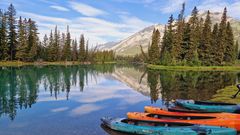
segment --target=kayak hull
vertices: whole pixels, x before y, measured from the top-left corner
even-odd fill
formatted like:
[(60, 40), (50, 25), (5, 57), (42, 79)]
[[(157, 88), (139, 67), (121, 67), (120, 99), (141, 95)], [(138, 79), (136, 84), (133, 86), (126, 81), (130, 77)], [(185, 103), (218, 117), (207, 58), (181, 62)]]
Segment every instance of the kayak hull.
[(223, 103), (209, 102), (205, 102), (190, 100), (183, 100), (179, 99), (175, 101), (176, 105), (189, 109), (201, 111), (208, 112), (221, 112), (236, 113), (240, 113), (240, 105), (234, 104)]
[(204, 125), (215, 126), (220, 126), (224, 127), (233, 128), (237, 130), (238, 131), (240, 131), (240, 123), (239, 121), (240, 119), (233, 119), (219, 118), (208, 116), (186, 116), (188, 115), (182, 116), (173, 115), (159, 114), (146, 113), (134, 112), (128, 112), (127, 115), (129, 119), (144, 120), (149, 121), (153, 121), (164, 122), (162, 121), (173, 122), (185, 123), (194, 124)]
[(209, 113), (203, 112), (205, 113), (195, 112), (183, 112), (171, 111), (171, 108), (169, 112), (169, 110), (165, 110), (161, 108), (157, 107), (149, 106), (145, 106), (144, 108), (145, 112), (151, 113), (154, 114), (161, 114), (175, 116), (210, 116), (218, 118), (221, 118), (226, 119), (224, 118), (233, 119), (239, 119), (240, 121), (240, 114), (228, 113)]
[[(151, 135), (187, 135), (185, 134), (192, 135), (197, 135), (201, 134), (212, 135), (235, 135), (237, 134), (236, 130), (229, 128), (219, 127), (213, 126), (195, 125), (191, 124), (191, 125), (186, 124), (186, 126), (168, 126), (170, 127), (162, 126), (155, 126), (137, 125), (121, 122), (124, 121), (124, 118), (114, 118), (116, 119), (110, 118), (106, 118), (106, 117), (101, 119), (104, 125), (114, 130), (120, 131), (122, 132), (138, 134)], [(171, 124), (167, 122), (156, 122), (163, 125), (166, 124)], [(152, 122), (145, 121), (143, 122), (150, 123)], [(181, 125), (184, 125), (184, 123), (181, 123)]]

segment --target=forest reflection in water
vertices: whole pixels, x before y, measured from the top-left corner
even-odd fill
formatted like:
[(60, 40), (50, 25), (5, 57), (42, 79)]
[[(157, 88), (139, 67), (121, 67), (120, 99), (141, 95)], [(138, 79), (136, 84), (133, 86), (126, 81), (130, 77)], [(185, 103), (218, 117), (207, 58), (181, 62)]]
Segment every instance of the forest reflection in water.
[[(74, 66), (45, 66), (41, 67), (37, 66), (9, 67), (0, 67), (0, 119), (2, 115), (7, 115), (12, 121), (16, 117), (18, 109), (24, 109), (31, 108), (32, 105), (38, 102), (40, 90), (39, 88), (43, 87), (45, 92), (49, 92), (49, 95), (57, 99), (59, 94), (65, 94), (66, 101), (70, 98), (69, 95), (73, 86), (78, 86), (80, 92), (84, 92), (84, 87), (88, 84), (90, 80), (97, 80), (99, 74), (107, 74), (113, 77), (116, 72), (120, 71), (119, 78), (111, 77), (108, 79), (116, 79), (127, 84), (129, 86), (134, 88), (133, 84), (135, 85), (143, 83), (143, 79), (147, 80), (147, 83), (141, 85), (146, 85), (149, 90), (149, 96), (153, 104), (158, 100), (167, 101), (180, 98), (183, 99), (208, 100), (215, 94), (217, 90), (236, 83), (240, 75), (238, 72), (217, 72), (175, 71), (169, 71), (165, 70), (163, 71), (147, 70), (141, 66), (111, 65), (96, 65)], [(142, 77), (132, 81), (131, 78), (136, 78), (137, 75)], [(126, 81), (122, 80), (125, 76), (131, 80)], [(135, 90), (139, 92), (145, 90)], [(125, 75), (124, 72), (128, 72)]]
[(231, 72), (209, 71), (175, 71), (169, 71), (165, 70), (163, 71), (159, 71), (149, 70), (147, 74), (148, 76), (148, 83), (150, 87), (151, 91), (151, 98), (155, 103), (158, 99), (158, 94), (161, 93), (163, 102), (164, 101), (169, 101), (173, 99), (184, 99), (205, 100), (210, 100), (215, 93), (216, 95), (216, 91), (223, 88), (227, 86), (236, 84), (239, 80), (240, 74), (236, 72)]

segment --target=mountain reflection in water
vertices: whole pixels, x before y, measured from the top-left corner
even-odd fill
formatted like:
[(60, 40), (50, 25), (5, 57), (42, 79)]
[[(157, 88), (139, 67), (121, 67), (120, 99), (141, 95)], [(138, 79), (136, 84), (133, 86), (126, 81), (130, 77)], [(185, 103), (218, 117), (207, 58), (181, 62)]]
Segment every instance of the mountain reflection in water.
[[(51, 100), (69, 100), (74, 99), (81, 93), (81, 102), (89, 103), (92, 102), (101, 102), (101, 99), (123, 98), (127, 95), (124, 92), (116, 94), (109, 94), (110, 91), (119, 85), (116, 81), (124, 84), (128, 87), (140, 93), (141, 97), (150, 97), (150, 102), (154, 103), (159, 100), (164, 101), (168, 101), (179, 98), (185, 99), (208, 100), (215, 94), (217, 90), (236, 83), (240, 74), (236, 72), (212, 72), (208, 71), (203, 72), (189, 71), (162, 71), (146, 70), (143, 66), (109, 65), (87, 65), (85, 66), (42, 66), (4, 67), (0, 67), (0, 116), (7, 115), (12, 120), (14, 120), (17, 114), (17, 110), (21, 110), (31, 108), (36, 102), (45, 102)], [(92, 110), (100, 110), (102, 106), (87, 104), (79, 107), (72, 111), (72, 115), (77, 114), (85, 114)], [(70, 109), (66, 105), (52, 110), (54, 112), (60, 112)], [(106, 80), (104, 86), (105, 91), (100, 86), (96, 85), (104, 79)], [(90, 90), (88, 89), (94, 90), (94, 93), (86, 93), (90, 95), (84, 96), (85, 90)], [(137, 102), (135, 98), (134, 100), (127, 102)], [(167, 104), (169, 102), (163, 102)]]

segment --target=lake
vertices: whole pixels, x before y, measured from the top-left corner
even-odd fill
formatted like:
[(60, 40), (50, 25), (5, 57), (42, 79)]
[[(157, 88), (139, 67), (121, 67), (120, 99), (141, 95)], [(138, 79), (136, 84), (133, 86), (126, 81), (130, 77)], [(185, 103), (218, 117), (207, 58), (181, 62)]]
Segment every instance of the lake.
[(240, 77), (240, 72), (221, 72), (217, 71), (213, 72), (207, 71), (202, 72), (190, 71), (170, 71), (164, 70), (160, 71), (148, 70), (143, 66), (123, 65), (111, 65), (94, 65), (72, 66), (34, 66), (12, 67), (0, 67), (0, 135), (103, 135), (108, 133), (101, 127), (100, 118), (104, 116), (121, 117), (125, 117), (125, 114), (130, 111), (143, 111), (144, 105), (150, 105), (164, 107), (171, 105), (170, 100), (179, 98), (184, 99), (209, 100), (215, 95), (217, 90), (237, 83)]

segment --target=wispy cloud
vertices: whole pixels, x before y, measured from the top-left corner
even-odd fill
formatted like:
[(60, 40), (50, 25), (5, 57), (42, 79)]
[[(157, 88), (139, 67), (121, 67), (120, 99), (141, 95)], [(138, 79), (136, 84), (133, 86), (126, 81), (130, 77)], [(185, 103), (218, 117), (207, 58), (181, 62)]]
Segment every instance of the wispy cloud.
[(162, 6), (160, 10), (161, 10), (162, 13), (174, 13), (174, 12), (179, 10), (181, 7), (181, 6), (183, 3), (189, 1), (187, 0), (168, 0), (167, 4)]
[(56, 17), (46, 16), (33, 13), (20, 11), (21, 12), (18, 12), (20, 16), (26, 17), (28, 18), (32, 18), (36, 21), (41, 22), (49, 22), (58, 24), (61, 23), (59, 24), (64, 23), (69, 23), (70, 21), (68, 19)]
[(66, 8), (61, 6), (53, 5), (51, 6), (50, 7), (59, 11), (65, 11), (65, 12), (70, 10)]
[[(106, 39), (122, 40), (122, 39), (126, 38), (132, 34), (142, 29), (143, 28), (153, 24), (153, 23), (142, 20), (134, 16), (120, 16), (118, 22), (113, 22), (102, 19), (91, 17), (80, 17), (75, 20), (71, 23), (71, 27), (73, 30), (73, 32), (76, 31), (75, 33), (79, 32), (80, 31), (84, 33), (88, 36), (92, 38), (89, 39), (94, 41), (91, 43), (103, 43), (107, 41)], [(99, 39), (99, 41), (96, 41), (96, 39)]]
[(90, 40), (90, 44), (97, 45), (95, 44), (100, 44), (113, 40), (121, 40), (142, 29), (143, 28), (153, 24), (153, 23), (143, 20), (135, 16), (127, 15), (120, 15), (118, 21), (119, 22), (114, 22), (103, 19), (102, 19), (95, 17), (79, 17), (70, 19), (48, 16), (46, 16), (33, 13), (25, 12), (19, 12), (19, 16), (20, 15), (24, 17), (29, 17), (36, 21), (39, 28), (39, 29), (40, 36), (41, 40), (44, 34), (49, 34), (51, 29), (55, 29), (54, 28), (57, 24), (60, 31), (65, 32), (66, 30), (66, 26), (70, 24), (70, 30), (72, 38), (79, 38), (80, 34), (85, 34), (86, 38)]
[(106, 14), (106, 12), (100, 9), (98, 9), (94, 7), (83, 3), (70, 1), (70, 3), (69, 1), (71, 7), (76, 11), (82, 14), (82, 15), (89, 16), (95, 16), (102, 15)]

